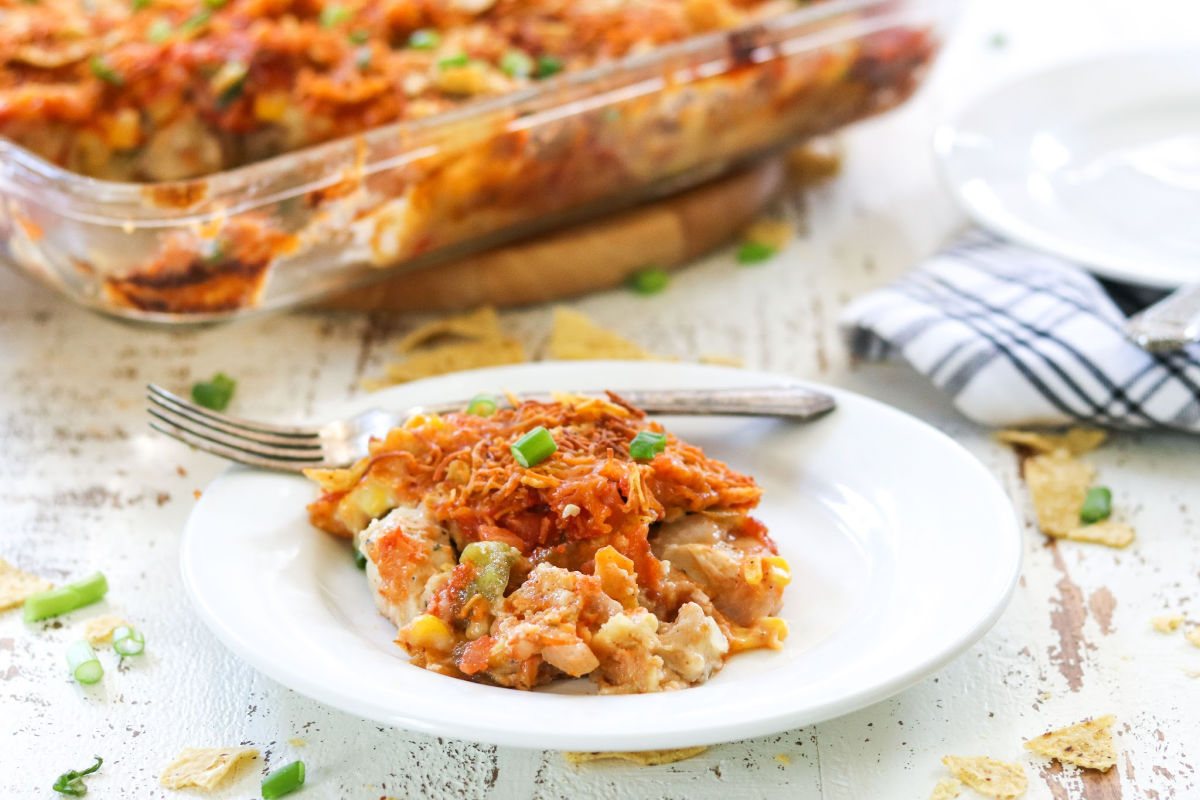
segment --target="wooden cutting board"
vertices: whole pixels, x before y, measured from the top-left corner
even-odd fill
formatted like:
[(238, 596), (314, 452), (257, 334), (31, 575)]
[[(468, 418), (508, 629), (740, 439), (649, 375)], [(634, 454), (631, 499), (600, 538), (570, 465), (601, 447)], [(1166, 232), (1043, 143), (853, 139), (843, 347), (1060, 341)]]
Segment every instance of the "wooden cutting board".
[(634, 271), (649, 266), (673, 269), (724, 243), (750, 222), (783, 185), (785, 168), (782, 158), (774, 158), (682, 193), (617, 214), (457, 260), (399, 275), (318, 303), (317, 308), (364, 311), (453, 311), (488, 305), (500, 307), (540, 303), (620, 285)]

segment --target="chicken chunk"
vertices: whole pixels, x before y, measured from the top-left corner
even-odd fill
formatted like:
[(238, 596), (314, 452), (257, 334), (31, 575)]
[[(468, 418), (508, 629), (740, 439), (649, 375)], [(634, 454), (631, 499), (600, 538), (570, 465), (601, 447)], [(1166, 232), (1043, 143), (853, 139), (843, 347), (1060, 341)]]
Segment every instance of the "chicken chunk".
[(423, 506), (402, 506), (370, 524), (359, 536), (359, 548), (367, 560), (366, 568), (367, 578), (380, 612), (398, 627), (402, 627), (423, 612), (437, 578), (454, 567), (456, 560), (448, 535)]

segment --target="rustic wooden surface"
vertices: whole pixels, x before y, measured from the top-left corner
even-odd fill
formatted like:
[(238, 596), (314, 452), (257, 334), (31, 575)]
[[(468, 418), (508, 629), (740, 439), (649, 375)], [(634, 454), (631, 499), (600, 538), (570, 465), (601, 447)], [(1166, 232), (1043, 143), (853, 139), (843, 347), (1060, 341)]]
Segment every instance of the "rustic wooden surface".
[[(604, 763), (572, 769), (558, 753), (472, 745), (378, 726), (316, 704), (256, 673), (222, 647), (196, 618), (178, 582), (178, 537), (194, 496), (224, 465), (146, 429), (140, 391), (149, 379), (179, 388), (221, 369), (239, 378), (238, 412), (299, 419), (358, 392), (362, 376), (379, 374), (396, 338), (419, 321), (303, 313), (199, 332), (167, 333), (130, 329), (80, 311), (6, 270), (0, 277), (0, 556), (56, 580), (103, 568), (114, 587), (103, 607), (143, 623), (149, 652), (88, 690), (68, 680), (61, 654), (82, 614), (26, 627), (17, 611), (0, 614), (0, 798), (50, 798), (54, 777), (102, 754), (105, 768), (88, 783), (95, 799), (175, 796), (157, 786), (156, 775), (181, 747), (251, 742), (268, 756), (215, 798), (256, 797), (259, 769), (303, 757), (310, 770), (303, 798), (828, 798), (924, 798), (942, 773), (942, 754), (982, 754), (1023, 761), (1030, 776), (1029, 798), (1187, 798), (1200, 796), (1193, 752), (1200, 741), (1199, 681), (1184, 670), (1200, 670), (1200, 649), (1149, 629), (1150, 616), (1177, 609), (1200, 621), (1200, 526), (1197, 439), (1156, 435), (1119, 435), (1094, 461), (1140, 533), (1126, 552), (1075, 543), (1048, 545), (1032, 524), (1014, 458), (903, 367), (849, 367), (833, 322), (845, 300), (898, 274), (963, 223), (935, 179), (927, 148), (932, 125), (947, 108), (997, 78), (1087, 51), (1186, 36), (1197, 29), (1197, 12), (1169, 2), (1016, 1), (968, 5), (959, 31), (930, 88), (906, 109), (849, 133), (847, 169), (837, 182), (789, 203), (806, 233), (783, 255), (757, 268), (738, 268), (726, 251), (677, 276), (667, 292), (647, 299), (616, 290), (577, 303), (584, 313), (661, 353), (688, 358), (716, 352), (742, 357), (747, 365), (835, 383), (890, 401), (952, 434), (997, 473), (1026, 520), (1023, 578), (1010, 607), (992, 632), (951, 665), (894, 698), (842, 718), (773, 736), (720, 746), (691, 761), (646, 770)], [(1116, 715), (1120, 765), (1101, 777), (1060, 769), (1023, 753), (1020, 742), (1044, 730), (1108, 711)], [(549, 310), (537, 307), (503, 317), (535, 350), (544, 342)]]

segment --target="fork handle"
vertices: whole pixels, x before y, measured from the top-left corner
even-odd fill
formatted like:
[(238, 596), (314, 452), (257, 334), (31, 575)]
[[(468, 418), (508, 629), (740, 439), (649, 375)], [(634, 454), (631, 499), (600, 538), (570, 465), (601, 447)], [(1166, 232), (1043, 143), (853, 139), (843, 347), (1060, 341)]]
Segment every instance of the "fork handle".
[(1125, 335), (1139, 346), (1151, 352), (1163, 352), (1182, 348), (1200, 340), (1200, 284), (1194, 284), (1177, 290), (1158, 302), (1128, 319), (1124, 327)]

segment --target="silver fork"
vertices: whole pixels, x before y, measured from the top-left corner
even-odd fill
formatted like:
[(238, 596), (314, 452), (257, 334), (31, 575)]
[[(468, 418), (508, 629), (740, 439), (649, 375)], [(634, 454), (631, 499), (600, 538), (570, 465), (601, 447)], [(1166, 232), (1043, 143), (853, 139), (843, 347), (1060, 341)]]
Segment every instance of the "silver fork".
[[(346, 466), (367, 454), (370, 439), (380, 437), (414, 413), (444, 413), (463, 409), (468, 401), (413, 407), (399, 414), (378, 409), (369, 410), (348, 419), (332, 421), (318, 426), (286, 426), (245, 419), (209, 410), (151, 383), (146, 389), (152, 428), (202, 450), (241, 463), (272, 470), (298, 472), (304, 469)], [(800, 420), (814, 419), (836, 407), (832, 396), (801, 387), (752, 387), (731, 389), (687, 390), (626, 390), (618, 393), (622, 398), (645, 411), (656, 414), (777, 416)], [(542, 392), (518, 397), (548, 396)]]

